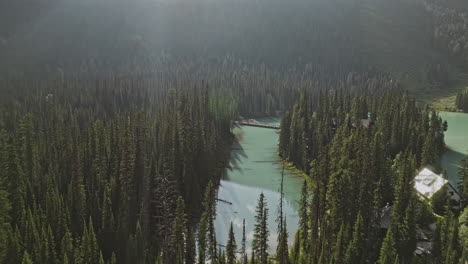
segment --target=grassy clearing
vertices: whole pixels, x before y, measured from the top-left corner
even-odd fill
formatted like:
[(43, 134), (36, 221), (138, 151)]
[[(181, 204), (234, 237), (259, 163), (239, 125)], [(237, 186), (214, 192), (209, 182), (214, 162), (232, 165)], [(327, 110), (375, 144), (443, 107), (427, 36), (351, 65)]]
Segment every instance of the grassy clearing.
[(439, 88), (430, 88), (416, 91), (412, 95), (419, 99), (418, 100), (424, 103), (428, 104), (435, 109), (439, 111), (456, 111), (455, 101), (457, 93), (464, 89), (468, 88), (468, 74), (458, 73), (453, 85), (447, 87)]

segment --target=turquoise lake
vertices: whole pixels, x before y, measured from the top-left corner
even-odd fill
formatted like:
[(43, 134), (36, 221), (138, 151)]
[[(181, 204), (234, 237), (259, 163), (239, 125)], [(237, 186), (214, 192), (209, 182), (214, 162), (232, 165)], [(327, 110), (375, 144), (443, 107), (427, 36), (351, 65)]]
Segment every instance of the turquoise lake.
[(468, 155), (468, 114), (464, 113), (440, 112), (441, 117), (448, 122), (448, 129), (445, 134), (445, 140), (446, 144), (449, 149), (441, 158), (441, 164), (442, 168), (447, 170), (447, 175), (449, 180), (453, 186), (457, 186), (458, 180), (459, 182), (457, 173), (460, 162), (464, 157)]
[[(250, 248), (253, 237), (255, 210), (259, 195), (263, 192), (267, 200), (269, 211), (268, 226), (270, 231), (269, 252), (275, 252), (277, 243), (277, 225), (276, 220), (280, 194), (279, 190), (282, 171), (282, 164), (277, 154), (278, 138), (277, 130), (265, 128), (242, 126), (234, 130), (237, 141), (233, 146), (231, 154), (230, 168), (228, 169), (219, 189), (218, 198), (233, 203), (217, 202), (217, 209), (216, 228), (218, 244), (226, 245), (230, 223), (233, 223), (237, 243), (240, 248), (242, 236), (242, 220), (246, 220), (246, 228), (247, 248)], [(291, 245), (298, 225), (298, 202), (303, 179), (285, 168), (284, 183), (285, 202), (283, 211), (287, 219), (289, 241)], [(279, 119), (263, 119), (258, 122), (266, 123), (279, 124)]]

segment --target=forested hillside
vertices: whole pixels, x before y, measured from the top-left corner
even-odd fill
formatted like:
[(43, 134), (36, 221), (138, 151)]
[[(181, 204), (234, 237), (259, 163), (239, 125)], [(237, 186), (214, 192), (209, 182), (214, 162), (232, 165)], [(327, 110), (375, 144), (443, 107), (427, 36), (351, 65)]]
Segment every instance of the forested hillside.
[[(441, 175), (445, 173), (439, 161), (446, 150), (444, 135), (448, 125), (439, 116), (437, 109), (468, 111), (468, 3), (462, 0), (16, 0), (0, 1), (0, 263), (75, 264), (116, 264), (137, 263), (180, 264), (330, 264), (460, 264), (468, 261), (468, 209), (464, 210), (468, 192), (468, 158), (459, 166), (460, 184), (451, 194), (460, 192), (461, 204), (449, 199), (445, 187), (430, 198), (422, 198), (414, 189), (414, 175), (428, 165)], [(251, 159), (249, 164), (283, 165), (277, 201), (267, 201), (264, 193), (253, 187), (260, 194), (256, 204), (243, 205), (255, 219), (248, 224), (233, 207), (236, 202), (219, 199), (218, 192), (228, 171), (237, 169), (229, 163), (239, 155), (249, 159), (240, 147), (243, 135), (236, 126), (239, 120), (258, 126), (252, 118), (281, 117), (280, 129), (271, 138), (279, 137), (278, 148), (267, 148), (266, 160)], [(300, 201), (290, 200), (299, 210), (292, 208), (293, 218), (285, 212), (284, 163), (288, 163), (304, 181)], [(218, 241), (215, 225), (218, 201), (233, 206), (224, 212), (232, 215), (227, 241)], [(291, 218), (299, 220), (297, 233), (287, 233)], [(242, 227), (242, 240), (236, 242), (234, 227)], [(420, 239), (431, 249), (418, 254)], [(248, 166), (242, 173), (252, 178), (256, 176)], [(276, 219), (276, 228), (268, 225), (270, 218)], [(278, 247), (270, 246), (274, 238)]]
[(116, 263), (153, 263), (157, 260), (168, 264), (181, 253), (173, 248), (178, 242), (173, 240), (180, 234), (186, 238), (188, 243), (194, 243), (194, 225), (202, 212), (203, 191), (209, 181), (217, 181), (227, 160), (231, 138), (230, 125), (235, 109), (215, 92), (207, 87), (188, 89), (176, 86), (165, 94), (165, 99), (154, 96), (144, 84), (138, 83), (138, 79), (129, 79), (125, 82), (114, 79), (70, 78), (47, 82), (31, 81), (20, 78), (2, 82), (2, 99), (0, 121), (0, 195), (0, 263)]
[[(310, 64), (293, 66), (286, 71), (276, 70), (263, 65), (253, 65), (233, 58), (229, 56), (207, 62), (203, 60), (176, 59), (170, 56), (156, 59), (137, 60), (110, 66), (108, 64), (91, 61), (78, 66), (68, 65), (58, 68), (41, 67), (27, 73), (14, 73), (6, 74), (1, 80), (5, 94), (12, 93), (0, 99), (6, 103), (11, 103), (10, 99), (18, 97), (14, 91), (17, 85), (31, 86), (37, 88), (42, 94), (53, 93), (63, 94), (62, 85), (70, 90), (79, 89), (81, 85), (96, 85), (96, 94), (105, 89), (109, 91), (115, 99), (107, 98), (100, 94), (92, 98), (100, 101), (96, 108), (108, 107), (116, 100), (125, 105), (131, 105), (128, 101), (137, 99), (148, 106), (158, 105), (171, 87), (183, 87), (190, 90), (194, 87), (210, 87), (222, 94), (227, 99), (232, 101), (232, 107), (243, 116), (255, 116), (276, 115), (278, 111), (283, 111), (289, 108), (302, 90), (307, 90), (313, 96), (318, 95), (320, 90), (346, 90), (355, 93), (362, 93), (368, 91), (375, 93), (392, 90), (400, 86), (400, 82), (376, 69), (371, 68), (366, 71), (357, 72), (348, 67), (336, 72), (323, 66)], [(121, 95), (114, 91), (114, 86), (130, 89), (128, 99), (126, 94)], [(112, 109), (105, 109), (112, 113)], [(82, 93), (91, 93), (86, 90)]]
[(325, 1), (321, 0), (311, 1), (296, 0), (287, 2), (281, 1), (147, 1), (71, 1), (67, 0), (41, 1), (31, 6), (26, 0), (19, 0), (13, 5), (6, 3), (10, 8), (2, 8), (1, 50), (3, 69), (36, 69), (38, 65), (46, 64), (50, 67), (63, 67), (68, 64), (74, 65), (92, 60), (110, 66), (138, 58), (157, 58), (164, 54), (169, 54), (176, 58), (191, 58), (211, 65), (215, 59), (218, 67), (226, 55), (253, 65), (265, 64), (266, 68), (279, 69), (286, 74), (289, 69), (301, 65), (310, 64), (330, 74), (353, 71), (366, 71), (370, 67), (376, 67), (402, 80), (405, 87), (417, 95), (431, 92), (435, 96), (443, 96), (444, 92), (461, 81), (459, 74), (464, 55), (465, 43), (462, 9), (450, 9), (454, 4), (431, 0)]

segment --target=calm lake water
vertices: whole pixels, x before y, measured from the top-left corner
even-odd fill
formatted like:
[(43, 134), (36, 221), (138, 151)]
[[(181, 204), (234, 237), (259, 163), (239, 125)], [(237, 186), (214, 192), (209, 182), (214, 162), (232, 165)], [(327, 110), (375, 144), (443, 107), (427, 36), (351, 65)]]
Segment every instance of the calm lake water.
[(445, 134), (445, 140), (447, 147), (451, 149), (443, 155), (441, 161), (442, 168), (446, 169), (448, 173), (448, 178), (453, 186), (457, 186), (458, 180), (457, 172), (460, 162), (468, 153), (468, 114), (462, 113), (440, 112), (441, 117), (448, 122), (448, 130)]
[[(234, 130), (237, 140), (231, 153), (230, 169), (228, 169), (219, 189), (218, 198), (232, 203), (232, 205), (222, 202), (217, 202), (217, 217), (215, 222), (218, 244), (226, 245), (230, 223), (233, 223), (238, 247), (240, 248), (242, 236), (242, 220), (246, 220), (246, 228), (247, 248), (250, 248), (253, 237), (255, 210), (258, 198), (262, 191), (265, 196), (268, 204), (269, 212), (268, 226), (270, 231), (269, 252), (275, 252), (277, 243), (277, 226), (276, 219), (279, 200), (279, 192), (282, 168), (282, 164), (277, 154), (278, 136), (276, 129), (242, 126)], [(298, 202), (303, 179), (286, 169), (284, 180), (284, 191), (286, 200), (284, 204), (284, 214), (286, 215), (289, 235), (289, 241), (291, 245), (298, 225)], [(258, 122), (279, 124), (279, 120), (273, 119), (262, 119)]]

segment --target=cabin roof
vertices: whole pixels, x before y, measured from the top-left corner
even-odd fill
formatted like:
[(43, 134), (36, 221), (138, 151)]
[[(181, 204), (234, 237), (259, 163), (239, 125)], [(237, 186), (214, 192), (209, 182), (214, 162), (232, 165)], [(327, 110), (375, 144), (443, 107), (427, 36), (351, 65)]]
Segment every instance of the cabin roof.
[(427, 167), (421, 170), (414, 180), (414, 186), (417, 192), (427, 198), (431, 198), (435, 193), (448, 183), (448, 180), (444, 179), (442, 176), (435, 173)]
[(417, 255), (430, 254), (431, 254), (432, 248), (432, 243), (427, 241), (418, 241), (416, 245), (416, 248), (414, 253)]
[(369, 128), (375, 123), (372, 120), (368, 119), (361, 119), (361, 125), (365, 127), (365, 128)]
[[(357, 128), (359, 124), (360, 125), (366, 128), (370, 128), (374, 126), (375, 122), (373, 120), (369, 119), (359, 119), (361, 120), (356, 120), (351, 123), (351, 125), (355, 128)], [(336, 124), (336, 121), (332, 120), (332, 124)]]

